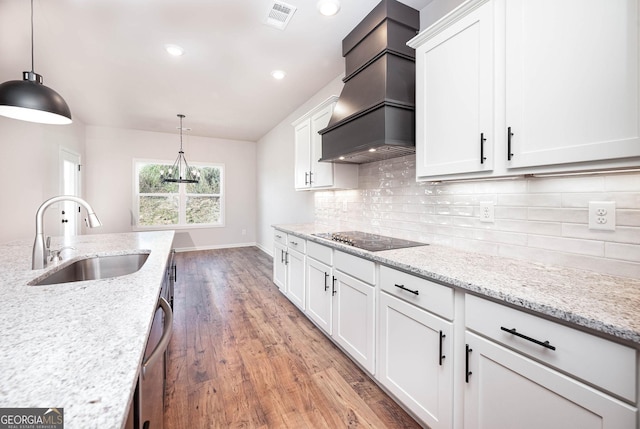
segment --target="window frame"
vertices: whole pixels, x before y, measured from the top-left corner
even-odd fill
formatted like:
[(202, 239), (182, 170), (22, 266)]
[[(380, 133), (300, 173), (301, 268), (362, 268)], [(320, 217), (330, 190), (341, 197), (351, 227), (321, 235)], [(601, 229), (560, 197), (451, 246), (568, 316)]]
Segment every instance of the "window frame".
[[(190, 162), (189, 165), (193, 167), (203, 167), (218, 168), (220, 171), (220, 185), (219, 194), (198, 194), (188, 193), (186, 188), (188, 184), (182, 183), (177, 183), (178, 189), (177, 194), (169, 193), (162, 193), (150, 194), (146, 193), (140, 194), (139, 187), (138, 166), (141, 164), (160, 164), (170, 166), (174, 164), (175, 160), (167, 160), (140, 158), (134, 158), (132, 164), (132, 174), (133, 178), (132, 183), (132, 231), (138, 231), (161, 230), (181, 230), (225, 227), (225, 198), (225, 165), (221, 163), (201, 162)], [(165, 196), (178, 195), (178, 223), (169, 225), (138, 225), (140, 203), (139, 199), (141, 195), (146, 196)], [(218, 223), (206, 223), (192, 224), (186, 223), (186, 205), (188, 196), (211, 196), (219, 198), (220, 206), (220, 217)]]

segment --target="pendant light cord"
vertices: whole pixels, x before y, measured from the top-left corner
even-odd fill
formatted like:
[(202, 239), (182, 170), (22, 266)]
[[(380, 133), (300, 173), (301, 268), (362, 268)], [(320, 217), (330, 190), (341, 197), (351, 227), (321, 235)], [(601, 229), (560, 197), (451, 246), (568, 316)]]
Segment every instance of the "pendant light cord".
[(33, 20), (34, 22), (33, 15), (33, 0), (31, 0), (31, 64), (32, 62), (31, 72), (34, 73), (34, 27)]

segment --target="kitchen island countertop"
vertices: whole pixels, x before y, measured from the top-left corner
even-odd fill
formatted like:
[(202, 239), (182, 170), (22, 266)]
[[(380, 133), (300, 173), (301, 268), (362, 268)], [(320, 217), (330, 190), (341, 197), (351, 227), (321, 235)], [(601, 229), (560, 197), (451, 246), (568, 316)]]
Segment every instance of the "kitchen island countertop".
[[(63, 408), (65, 428), (119, 428), (124, 425), (137, 381), (137, 377), (157, 303), (173, 241), (174, 231), (133, 233), (86, 235), (68, 238), (63, 242), (52, 239), (52, 250), (68, 245), (76, 248), (63, 251), (63, 262), (40, 270), (31, 270), (32, 241), (20, 241), (0, 245), (0, 295), (3, 301), (0, 316), (0, 408)], [(27, 286), (29, 282), (72, 261), (86, 257), (136, 253), (149, 250), (150, 254), (142, 269), (132, 274), (115, 278), (41, 286)]]
[(318, 237), (311, 234), (332, 232), (328, 226), (317, 224), (273, 225), (278, 230), (349, 253), (441, 283), (538, 313), (568, 324), (578, 326), (597, 333), (616, 338), (640, 349), (640, 278), (636, 279), (600, 274), (595, 272), (470, 252), (439, 245), (428, 245), (395, 250), (371, 252)]

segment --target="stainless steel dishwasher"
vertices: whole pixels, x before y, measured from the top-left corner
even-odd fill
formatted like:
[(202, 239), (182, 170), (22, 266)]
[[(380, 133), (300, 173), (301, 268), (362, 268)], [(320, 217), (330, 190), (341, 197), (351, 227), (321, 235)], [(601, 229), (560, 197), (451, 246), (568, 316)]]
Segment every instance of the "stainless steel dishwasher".
[(164, 392), (166, 364), (166, 351), (172, 334), (173, 316), (171, 307), (163, 295), (167, 294), (165, 285), (158, 300), (158, 304), (155, 314), (144, 355), (144, 358), (134, 399), (136, 405), (134, 409), (134, 429), (163, 429), (164, 413)]

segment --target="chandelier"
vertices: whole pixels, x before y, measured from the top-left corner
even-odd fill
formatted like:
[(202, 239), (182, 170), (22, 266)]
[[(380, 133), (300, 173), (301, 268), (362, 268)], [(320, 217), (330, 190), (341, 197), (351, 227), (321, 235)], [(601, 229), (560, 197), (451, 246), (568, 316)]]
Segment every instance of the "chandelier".
[(178, 128), (180, 131), (180, 150), (176, 159), (172, 167), (165, 171), (161, 169), (160, 173), (163, 183), (169, 182), (176, 183), (198, 183), (200, 178), (200, 173), (197, 168), (190, 167), (184, 155), (182, 134), (183, 136), (183, 130), (190, 130), (190, 128), (184, 128), (182, 122), (185, 115), (181, 114), (176, 115), (180, 118), (180, 125)]

